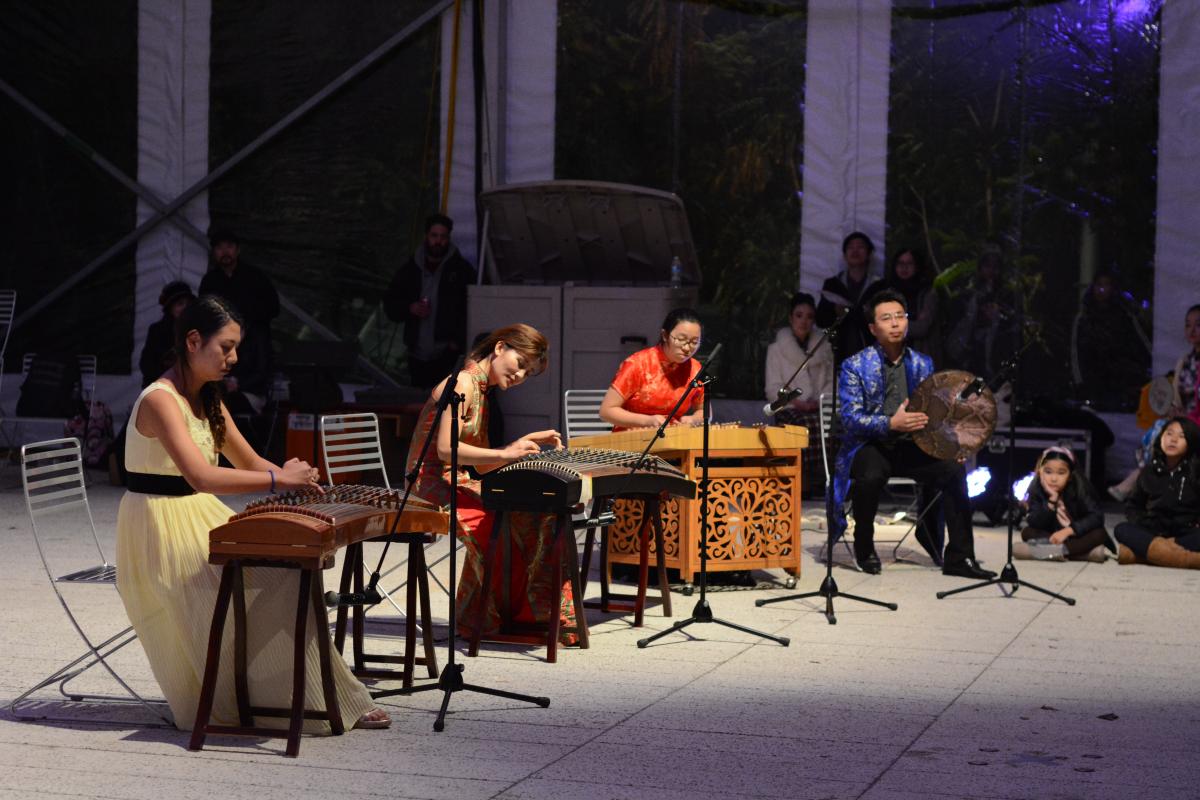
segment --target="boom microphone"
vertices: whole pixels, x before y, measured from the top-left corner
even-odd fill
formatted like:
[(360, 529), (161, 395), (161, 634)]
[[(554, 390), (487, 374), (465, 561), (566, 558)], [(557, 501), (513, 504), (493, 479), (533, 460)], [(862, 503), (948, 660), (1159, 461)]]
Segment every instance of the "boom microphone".
[(981, 377), (976, 377), (963, 388), (958, 397), (958, 400), (965, 401), (975, 395), (981, 394), (986, 386), (985, 380)]
[(781, 388), (776, 399), (764, 405), (762, 412), (765, 416), (773, 416), (803, 394), (802, 390), (798, 388), (794, 388), (786, 391)]

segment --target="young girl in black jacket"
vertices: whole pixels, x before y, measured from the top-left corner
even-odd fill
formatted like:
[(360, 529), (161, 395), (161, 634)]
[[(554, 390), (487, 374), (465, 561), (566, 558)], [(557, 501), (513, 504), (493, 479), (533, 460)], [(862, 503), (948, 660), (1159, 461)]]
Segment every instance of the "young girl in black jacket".
[(1050, 560), (1087, 560), (1101, 562), (1106, 559), (1106, 551), (1115, 548), (1104, 528), (1104, 517), (1095, 493), (1085, 476), (1075, 471), (1075, 456), (1068, 447), (1054, 446), (1044, 450), (1038, 461), (1028, 498), (1028, 526), (1021, 532), (1022, 542), (1014, 544), (1013, 553), (1016, 558), (1040, 558)]
[(1126, 504), (1127, 521), (1116, 526), (1115, 533), (1120, 546), (1119, 562), (1123, 564), (1143, 562), (1161, 566), (1200, 569), (1200, 426), (1186, 417), (1175, 417), (1163, 429), (1154, 443), (1151, 463), (1142, 470), (1135, 487)]

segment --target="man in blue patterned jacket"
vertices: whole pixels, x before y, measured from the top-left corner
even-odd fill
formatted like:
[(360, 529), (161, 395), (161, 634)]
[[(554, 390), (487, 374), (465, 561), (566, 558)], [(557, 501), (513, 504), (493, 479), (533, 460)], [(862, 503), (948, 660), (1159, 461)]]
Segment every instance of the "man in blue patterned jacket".
[(875, 293), (866, 303), (865, 314), (876, 343), (846, 359), (839, 370), (838, 388), (842, 441), (836, 462), (829, 516), (832, 536), (839, 537), (846, 531), (845, 500), (850, 498), (855, 522), (855, 558), (863, 572), (878, 574), (882, 566), (874, 548), (874, 519), (882, 491), (891, 475), (911, 477), (927, 490), (941, 491), (948, 537), (944, 555), (936, 551), (927, 531), (918, 530), (919, 541), (937, 561), (943, 556), (943, 574), (979, 579), (993, 578), (995, 573), (982, 569), (975, 559), (971, 515), (963, 464), (934, 459), (918, 448), (911, 436), (929, 423), (926, 414), (907, 411), (909, 393), (934, 371), (932, 359), (905, 346), (909, 317), (903, 296), (889, 289)]

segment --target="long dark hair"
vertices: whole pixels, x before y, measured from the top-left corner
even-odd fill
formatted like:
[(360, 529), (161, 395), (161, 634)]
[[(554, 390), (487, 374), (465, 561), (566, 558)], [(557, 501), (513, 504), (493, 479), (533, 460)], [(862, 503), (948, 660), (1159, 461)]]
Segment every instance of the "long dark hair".
[(1177, 416), (1169, 420), (1158, 433), (1153, 442), (1150, 469), (1156, 474), (1162, 475), (1168, 472), (1166, 455), (1162, 449), (1161, 440), (1167, 428), (1172, 424), (1179, 424), (1185, 438), (1187, 448), (1182, 463), (1189, 468), (1190, 477), (1194, 480), (1200, 479), (1200, 426), (1187, 417)]
[[(889, 263), (885, 276), (885, 283), (888, 287), (900, 292), (905, 298), (907, 308), (916, 314), (921, 292), (931, 283), (923, 254), (914, 248), (904, 248), (896, 252)], [(912, 277), (907, 279), (901, 279), (896, 273), (896, 266), (900, 258), (906, 254), (911, 255), (914, 263), (914, 273)]]
[(494, 330), (479, 341), (467, 357), (471, 361), (481, 362), (493, 353), (497, 343), (503, 342), (506, 346), (515, 350), (529, 361), (531, 374), (538, 374), (545, 370), (548, 363), (549, 351), (549, 344), (544, 335), (531, 326), (522, 323), (518, 323)]
[[(204, 343), (208, 342), (215, 334), (232, 321), (244, 327), (242, 318), (229, 302), (215, 295), (205, 295), (189, 304), (175, 323), (174, 332), (176, 367), (185, 383), (190, 380), (190, 371), (187, 359), (187, 336), (192, 331), (196, 331)], [(223, 447), (226, 431), (225, 418), (221, 407), (223, 387), (222, 381), (210, 381), (201, 385), (199, 395), (203, 411), (208, 422), (218, 451)]]
[(701, 323), (698, 312), (693, 309), (686, 307), (679, 307), (671, 310), (664, 319), (662, 325), (662, 331), (667, 334), (682, 322), (688, 322), (700, 325)]
[(1074, 455), (1068, 448), (1059, 446), (1046, 449), (1039, 458), (1035, 468), (1035, 479), (1030, 483), (1029, 498), (1037, 497), (1044, 501), (1048, 499), (1040, 478), (1041, 467), (1048, 461), (1057, 460), (1066, 464), (1069, 470), (1069, 478), (1060, 495), (1060, 499), (1070, 510), (1077, 501), (1095, 494), (1086, 478), (1077, 468)]

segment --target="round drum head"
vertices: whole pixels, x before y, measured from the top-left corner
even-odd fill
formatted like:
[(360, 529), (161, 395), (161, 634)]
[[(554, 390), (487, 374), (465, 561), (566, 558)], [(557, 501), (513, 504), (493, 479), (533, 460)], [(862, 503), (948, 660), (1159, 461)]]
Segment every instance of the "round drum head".
[(1151, 381), (1148, 393), (1148, 403), (1152, 411), (1160, 417), (1168, 414), (1174, 401), (1174, 388), (1170, 379), (1165, 376), (1160, 376)]
[(976, 379), (970, 372), (958, 370), (944, 370), (929, 376), (910, 394), (908, 410), (925, 413), (930, 419), (926, 428), (913, 434), (914, 441), (923, 451), (935, 458), (944, 460), (964, 459), (982, 448), (992, 436), (996, 422), (996, 401), (991, 391), (986, 387), (966, 399), (959, 398), (962, 391)]

